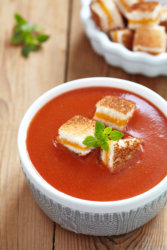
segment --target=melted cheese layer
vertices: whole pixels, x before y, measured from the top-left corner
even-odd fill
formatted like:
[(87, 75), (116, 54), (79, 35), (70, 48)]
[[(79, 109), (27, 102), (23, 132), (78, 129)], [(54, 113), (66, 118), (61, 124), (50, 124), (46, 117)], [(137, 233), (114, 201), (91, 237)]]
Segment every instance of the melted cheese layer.
[(158, 22), (159, 18), (160, 17), (158, 17), (154, 19), (150, 18), (148, 19), (134, 20), (129, 20), (128, 23), (131, 24), (145, 24), (143, 25), (150, 23), (154, 23)]
[(108, 23), (110, 24), (113, 23), (113, 19), (111, 14), (104, 2), (102, 0), (98, 0), (99, 3), (101, 7), (106, 14), (108, 19)]
[(64, 145), (71, 146), (76, 149), (84, 151), (91, 149), (88, 147), (83, 147), (76, 143), (74, 143), (70, 141), (69, 141), (66, 139), (58, 137), (57, 140), (58, 142)]
[(105, 154), (104, 157), (104, 163), (105, 165), (109, 165), (109, 152), (105, 151), (104, 154)]
[(125, 126), (127, 124), (128, 120), (121, 120), (117, 118), (111, 117), (108, 115), (101, 113), (96, 112), (94, 116), (107, 122), (109, 122), (117, 125), (123, 127), (121, 126)]

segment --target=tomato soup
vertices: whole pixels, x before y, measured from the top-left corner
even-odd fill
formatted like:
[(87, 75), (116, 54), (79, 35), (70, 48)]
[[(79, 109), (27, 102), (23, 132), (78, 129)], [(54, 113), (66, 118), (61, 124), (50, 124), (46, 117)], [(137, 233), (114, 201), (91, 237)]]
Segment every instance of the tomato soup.
[[(140, 194), (148, 190), (156, 185), (166, 176), (167, 172), (167, 119), (156, 107), (144, 99), (132, 93), (119, 89), (104, 87), (91, 87), (89, 88), (84, 88), (67, 92), (53, 99), (40, 109), (32, 120), (27, 133), (27, 148), (29, 156), (34, 166), (40, 175), (51, 185), (58, 190), (71, 196), (87, 200), (98, 201), (114, 201), (129, 198)], [(136, 110), (132, 118), (125, 129), (124, 133), (137, 138), (141, 138), (141, 151), (130, 161), (126, 165), (122, 170), (113, 174), (102, 164), (99, 158), (99, 149), (96, 149), (86, 156), (79, 156), (59, 144), (53, 142), (58, 134), (59, 127), (69, 119), (76, 115), (81, 115), (90, 118), (94, 115), (96, 102), (107, 95), (115, 95), (132, 101), (136, 103)]]

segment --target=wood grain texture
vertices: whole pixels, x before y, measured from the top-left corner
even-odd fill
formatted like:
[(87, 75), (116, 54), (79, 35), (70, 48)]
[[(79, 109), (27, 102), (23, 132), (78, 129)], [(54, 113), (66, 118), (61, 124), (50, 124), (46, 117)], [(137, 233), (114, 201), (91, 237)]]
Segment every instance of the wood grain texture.
[[(154, 90), (167, 99), (167, 77), (160, 77), (152, 79), (138, 75), (130, 75), (117, 68), (108, 66), (101, 57), (94, 53), (85, 34), (79, 17), (80, 5), (79, 0), (44, 0), (40, 1), (32, 0), (0, 0), (1, 7), (0, 12), (1, 35), (0, 42), (0, 154), (0, 249), (5, 250), (39, 250), (46, 249), (64, 250), (68, 249), (73, 250), (94, 250), (113, 249), (117, 250), (122, 249), (149, 249), (162, 250), (167, 249), (167, 210), (166, 206), (159, 215), (146, 225), (139, 229), (126, 235), (111, 237), (94, 237), (74, 234), (63, 229), (59, 226), (52, 223), (37, 206), (32, 197), (20, 167), (17, 150), (17, 132), (20, 121), (28, 106), (43, 92), (65, 80), (69, 80), (86, 77), (101, 76), (117, 77), (134, 81), (142, 84)], [(43, 50), (36, 54), (31, 54), (29, 59), (26, 60), (20, 56), (20, 48), (16, 48), (10, 45), (9, 41), (11, 33), (11, 29), (14, 23), (13, 16), (15, 12), (21, 13), (29, 20), (47, 28), (47, 32), (51, 34), (51, 38), (44, 46)]]
[[(30, 0), (17, 0), (13, 1), (7, 0), (0, 0), (1, 7), (0, 14), (1, 33), (0, 44), (0, 139), (0, 204), (0, 250), (7, 250), (52, 249), (53, 241), (53, 230), (54, 224), (46, 217), (33, 200), (26, 182), (21, 170), (17, 150), (17, 132), (20, 121), (24, 113), (30, 104), (42, 93), (52, 87), (64, 81), (65, 73), (66, 52), (67, 32), (67, 24), (69, 0), (44, 0), (40, 1)], [(28, 61), (21, 56), (20, 47), (12, 47), (9, 42), (14, 21), (13, 16), (15, 12), (19, 12), (30, 21), (47, 28), (46, 32), (51, 34), (51, 39), (45, 44), (40, 52), (31, 54)]]
[(94, 53), (84, 32), (83, 26), (80, 19), (80, 1), (76, 0), (72, 0), (72, 9), (71, 22), (69, 40), (69, 55), (67, 75), (67, 80), (71, 80), (81, 78), (100, 76), (105, 76), (107, 72), (108, 66), (100, 56), (98, 56)]

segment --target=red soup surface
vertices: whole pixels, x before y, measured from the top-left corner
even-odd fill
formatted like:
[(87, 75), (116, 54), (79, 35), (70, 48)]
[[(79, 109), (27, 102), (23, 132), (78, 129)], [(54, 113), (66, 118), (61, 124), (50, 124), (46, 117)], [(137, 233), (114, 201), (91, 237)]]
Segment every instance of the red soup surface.
[[(110, 201), (119, 200), (132, 197), (140, 194), (150, 189), (160, 182), (167, 175), (167, 120), (163, 114), (154, 106), (142, 98), (132, 93), (119, 89), (103, 87), (91, 87), (68, 92), (53, 99), (40, 109), (33, 119), (29, 127), (27, 135), (27, 149), (31, 160), (36, 169), (39, 173), (47, 182), (58, 190), (74, 197), (95, 201)], [(135, 102), (137, 107), (135, 112), (124, 132), (134, 137), (141, 138), (141, 151), (119, 172), (113, 174), (100, 162), (98, 149), (93, 150), (88, 156), (78, 156), (59, 144), (54, 145), (53, 141), (58, 136), (58, 128), (69, 119), (78, 114), (90, 118), (94, 115), (96, 102), (107, 95), (115, 95)]]

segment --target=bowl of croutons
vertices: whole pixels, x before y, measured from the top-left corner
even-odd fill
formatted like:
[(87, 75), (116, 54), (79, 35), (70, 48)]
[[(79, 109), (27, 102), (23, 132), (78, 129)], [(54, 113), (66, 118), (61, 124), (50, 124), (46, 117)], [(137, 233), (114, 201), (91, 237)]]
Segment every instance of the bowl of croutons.
[(93, 49), (96, 53), (104, 57), (105, 60), (108, 64), (119, 67), (132, 74), (142, 74), (150, 77), (154, 77), (160, 75), (167, 75), (167, 22), (167, 5), (159, 1), (123, 0), (82, 0), (81, 16), (81, 19), (84, 25), (86, 34), (89, 39)]

